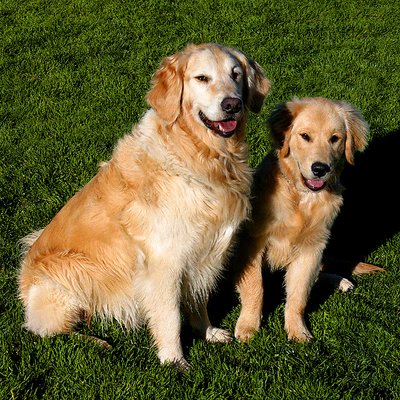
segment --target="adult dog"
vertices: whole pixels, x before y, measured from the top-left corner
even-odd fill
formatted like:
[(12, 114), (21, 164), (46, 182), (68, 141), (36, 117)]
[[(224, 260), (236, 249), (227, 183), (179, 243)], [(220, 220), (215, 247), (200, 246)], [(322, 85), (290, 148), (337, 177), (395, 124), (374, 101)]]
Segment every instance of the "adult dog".
[(165, 58), (156, 72), (147, 99), (150, 108), (130, 133), (119, 141), (109, 162), (102, 164), (96, 176), (79, 192), (72, 197), (44, 230), (32, 234), (25, 239), (28, 249), (23, 258), (19, 278), (19, 294), (25, 307), (25, 325), (27, 329), (42, 336), (71, 332), (83, 314), (115, 319), (130, 329), (147, 321), (157, 348), (160, 361), (176, 363), (183, 368), (189, 366), (184, 358), (180, 341), (180, 310), (185, 311), (192, 328), (208, 341), (224, 342), (230, 339), (229, 333), (210, 324), (206, 308), (209, 295), (224, 267), (228, 251), (238, 226), (249, 215), (249, 196), (252, 177), (247, 162), (247, 147), (244, 141), (247, 110), (259, 112), (270, 85), (260, 66), (236, 49), (216, 44), (189, 45), (181, 52)]
[[(235, 330), (235, 337), (246, 342), (260, 327), (263, 301), (262, 266), (265, 262), (273, 269), (285, 269), (286, 302), (285, 311), (285, 327), (289, 339), (301, 342), (310, 340), (312, 336), (304, 322), (304, 312), (311, 289), (320, 272), (322, 255), (330, 234), (330, 228), (342, 205), (342, 187), (340, 183), (340, 174), (346, 161), (353, 165), (355, 152), (363, 150), (366, 145), (367, 125), (360, 113), (350, 104), (319, 97), (313, 98), (294, 99), (277, 107), (271, 115), (268, 122), (273, 137), (278, 148), (265, 158), (255, 172), (252, 194), (252, 218), (243, 226), (235, 259), (239, 273), (237, 284), (242, 306)], [(324, 275), (330, 280), (334, 280), (344, 292), (353, 286), (349, 280), (333, 275)], [(364, 273), (382, 269), (366, 263), (358, 263), (355, 273)]]

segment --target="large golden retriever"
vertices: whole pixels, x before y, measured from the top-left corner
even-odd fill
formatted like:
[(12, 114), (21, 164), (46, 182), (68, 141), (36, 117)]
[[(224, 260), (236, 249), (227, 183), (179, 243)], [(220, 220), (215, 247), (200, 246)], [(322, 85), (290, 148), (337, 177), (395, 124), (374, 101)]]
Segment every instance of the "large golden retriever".
[(187, 367), (180, 342), (181, 310), (185, 312), (193, 329), (208, 341), (222, 342), (229, 340), (229, 333), (210, 324), (206, 308), (209, 295), (224, 267), (228, 251), (240, 223), (249, 216), (249, 197), (252, 175), (247, 163), (247, 147), (244, 141), (247, 110), (259, 112), (270, 85), (260, 66), (236, 49), (216, 44), (189, 45), (181, 52), (165, 58), (156, 72), (147, 99), (150, 108), (130, 133), (119, 141), (110, 161), (102, 164), (97, 174), (82, 190), (75, 194), (44, 229), (25, 238), (28, 249), (23, 257), (19, 278), (19, 294), (25, 307), (25, 325), (27, 329), (41, 336), (70, 332), (83, 315), (96, 315), (106, 319), (115, 319), (130, 329), (147, 322), (157, 347), (160, 362), (175, 362), (183, 368)]
[[(269, 126), (278, 148), (265, 158), (255, 172), (252, 194), (252, 218), (245, 224), (241, 233), (235, 262), (239, 272), (237, 287), (242, 305), (241, 311), (235, 330), (235, 337), (242, 341), (248, 341), (260, 327), (263, 302), (262, 266), (265, 262), (273, 269), (284, 269), (286, 291), (285, 326), (289, 339), (302, 342), (313, 338), (304, 321), (304, 312), (311, 289), (320, 272), (322, 255), (328, 241), (331, 226), (342, 205), (342, 187), (340, 183), (340, 174), (346, 160), (353, 165), (355, 152), (363, 150), (366, 145), (367, 125), (360, 113), (350, 104), (319, 97), (295, 99), (277, 107), (269, 118)], [(353, 288), (352, 282), (336, 275), (323, 276), (336, 283), (342, 291)], [(358, 263), (355, 272), (361, 274), (382, 269), (367, 263)]]

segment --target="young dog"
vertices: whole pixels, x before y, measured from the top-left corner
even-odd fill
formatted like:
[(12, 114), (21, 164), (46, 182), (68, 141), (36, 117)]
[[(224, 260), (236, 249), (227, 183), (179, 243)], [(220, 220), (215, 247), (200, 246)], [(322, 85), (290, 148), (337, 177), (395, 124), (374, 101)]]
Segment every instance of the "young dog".
[(210, 324), (206, 308), (209, 295), (222, 271), (237, 227), (248, 217), (250, 206), (249, 197), (252, 175), (247, 163), (247, 147), (244, 141), (247, 110), (259, 112), (270, 85), (260, 66), (238, 50), (215, 44), (189, 45), (185, 50), (164, 59), (153, 77), (152, 87), (147, 96), (150, 108), (131, 133), (120, 140), (109, 162), (102, 164), (96, 176), (79, 192), (72, 197), (45, 229), (32, 234), (25, 239), (28, 249), (23, 258), (19, 278), (19, 294), (25, 307), (25, 327), (40, 336), (71, 332), (83, 314), (115, 319), (130, 329), (147, 321), (157, 348), (160, 361), (177, 363), (183, 370), (189, 366), (183, 355), (180, 339), (180, 309), (185, 312), (193, 329), (208, 341), (223, 342), (230, 340), (229, 333)]
[[(241, 341), (247, 341), (260, 327), (263, 299), (262, 266), (265, 262), (273, 269), (284, 269), (286, 290), (285, 327), (289, 339), (301, 342), (310, 340), (312, 336), (304, 322), (304, 312), (311, 289), (320, 272), (322, 254), (329, 238), (331, 226), (342, 205), (342, 187), (340, 183), (340, 174), (346, 160), (353, 165), (355, 152), (363, 150), (366, 145), (367, 125), (360, 113), (350, 104), (319, 97), (313, 98), (294, 99), (277, 107), (269, 118), (269, 126), (278, 148), (265, 158), (255, 172), (252, 194), (252, 219), (244, 225), (241, 232), (235, 262), (240, 272), (237, 284), (242, 306), (235, 330), (235, 337)], [(353, 288), (349, 280), (332, 275), (327, 276), (331, 280), (335, 280), (342, 291)], [(369, 264), (358, 263), (356, 273), (372, 272), (382, 269)]]

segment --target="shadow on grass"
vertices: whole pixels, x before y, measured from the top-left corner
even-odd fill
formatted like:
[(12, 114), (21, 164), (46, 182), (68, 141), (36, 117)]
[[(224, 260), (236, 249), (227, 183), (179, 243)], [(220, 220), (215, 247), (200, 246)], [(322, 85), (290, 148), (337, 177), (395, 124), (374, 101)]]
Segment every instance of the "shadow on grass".
[(351, 269), (357, 262), (362, 261), (373, 251), (400, 231), (400, 220), (398, 192), (400, 143), (400, 128), (384, 137), (373, 140), (364, 152), (358, 155), (354, 166), (349, 166), (343, 171), (342, 182), (346, 189), (344, 193), (344, 204), (339, 215), (334, 224), (330, 240), (325, 253), (328, 260), (346, 260), (342, 265), (339, 261), (336, 265), (329, 265), (329, 268), (345, 275), (350, 275)]
[[(342, 176), (342, 183), (346, 189), (344, 193), (344, 204), (333, 226), (330, 241), (325, 252), (325, 266), (328, 271), (347, 277), (351, 276), (352, 270), (359, 261), (364, 261), (369, 254), (400, 230), (400, 223), (399, 202), (397, 193), (398, 187), (400, 144), (400, 129), (383, 137), (373, 140), (364, 152), (357, 155), (354, 167), (349, 165), (345, 169)], [(209, 305), (209, 312), (212, 323), (218, 325), (221, 321), (238, 303), (238, 298), (231, 278), (227, 276), (220, 284), (217, 292), (211, 299)], [(265, 267), (264, 272), (264, 307), (263, 314), (265, 319), (284, 301), (283, 273), (279, 272), (272, 273)], [(306, 312), (317, 310), (329, 297), (335, 289), (327, 284), (318, 283), (314, 288)]]

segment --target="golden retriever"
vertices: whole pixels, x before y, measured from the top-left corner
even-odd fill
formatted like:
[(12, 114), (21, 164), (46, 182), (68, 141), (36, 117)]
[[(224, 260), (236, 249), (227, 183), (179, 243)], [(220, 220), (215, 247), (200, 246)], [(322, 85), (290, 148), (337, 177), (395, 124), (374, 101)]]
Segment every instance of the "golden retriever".
[[(346, 160), (353, 165), (355, 152), (363, 150), (366, 145), (367, 125), (360, 113), (350, 104), (319, 97), (295, 99), (279, 106), (274, 110), (268, 121), (272, 135), (278, 148), (265, 158), (255, 172), (252, 194), (252, 218), (245, 223), (240, 235), (235, 263), (239, 271), (237, 287), (242, 305), (241, 312), (235, 328), (235, 337), (241, 341), (248, 341), (260, 327), (263, 299), (262, 272), (261, 267), (265, 262), (273, 269), (284, 269), (286, 290), (285, 327), (289, 339), (301, 342), (310, 340), (312, 336), (304, 322), (304, 312), (311, 289), (320, 272), (322, 254), (329, 238), (331, 226), (342, 205), (342, 187), (340, 183), (340, 174)], [(352, 282), (333, 274), (323, 277), (336, 283), (342, 291), (353, 288)], [(355, 273), (364, 273), (382, 270), (370, 264), (358, 263)]]
[(19, 276), (19, 295), (25, 307), (25, 328), (41, 336), (71, 332), (83, 315), (96, 315), (106, 319), (115, 319), (128, 328), (134, 328), (144, 322), (148, 323), (161, 362), (173, 362), (185, 369), (188, 365), (183, 355), (180, 339), (181, 311), (185, 312), (194, 331), (209, 341), (224, 342), (230, 339), (229, 333), (210, 324), (206, 308), (209, 295), (222, 271), (238, 226), (249, 214), (252, 173), (247, 163), (247, 146), (244, 141), (247, 110), (259, 112), (270, 85), (259, 65), (237, 49), (215, 44), (188, 45), (183, 51), (165, 58), (154, 75), (147, 99), (150, 108), (130, 133), (119, 141), (110, 161), (102, 164), (96, 176), (80, 191), (74, 195), (44, 229), (30, 235), (25, 239), (28, 249), (22, 260)]

